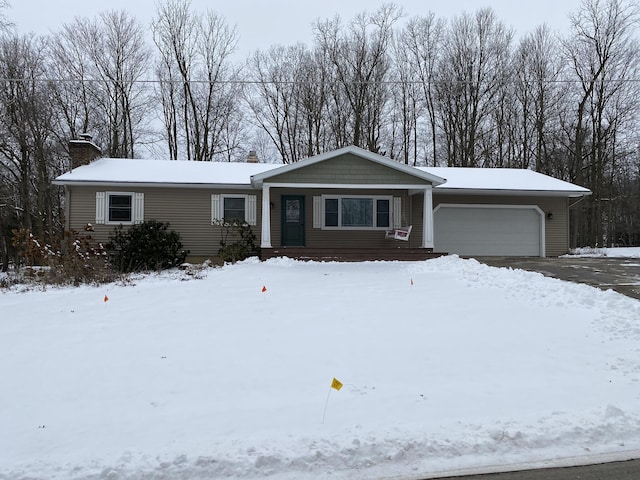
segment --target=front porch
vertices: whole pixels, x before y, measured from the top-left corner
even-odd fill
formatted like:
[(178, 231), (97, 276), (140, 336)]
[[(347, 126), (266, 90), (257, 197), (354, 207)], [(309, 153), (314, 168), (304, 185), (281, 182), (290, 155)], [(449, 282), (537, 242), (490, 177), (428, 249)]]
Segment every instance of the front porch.
[[(292, 258), (361, 260), (404, 259), (422, 259), (432, 257), (434, 244), (433, 219), (433, 187), (445, 183), (444, 179), (362, 149), (350, 146), (251, 176), (251, 187), (262, 192), (256, 224), (260, 224), (260, 246), (263, 252), (262, 259), (285, 255)], [(397, 236), (390, 239), (386, 232), (390, 230), (399, 230), (410, 227), (414, 229), (403, 237)], [(393, 248), (391, 241), (404, 243), (401, 248)]]
[(446, 255), (446, 253), (435, 252), (430, 248), (318, 248), (296, 247), (280, 247), (276, 248), (261, 248), (260, 260), (265, 260), (278, 257), (285, 257), (300, 260), (319, 261), (421, 261)]

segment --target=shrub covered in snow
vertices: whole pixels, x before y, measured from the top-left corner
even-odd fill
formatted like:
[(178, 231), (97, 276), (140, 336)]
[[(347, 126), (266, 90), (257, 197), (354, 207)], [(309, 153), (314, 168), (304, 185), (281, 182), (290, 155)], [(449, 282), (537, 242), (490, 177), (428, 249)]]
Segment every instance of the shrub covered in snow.
[(51, 266), (50, 277), (58, 283), (72, 283), (76, 285), (84, 283), (106, 283), (115, 279), (116, 273), (110, 265), (108, 256), (103, 245), (93, 239), (92, 234), (93, 228), (88, 223), (81, 232), (74, 230), (65, 232), (62, 248), (55, 250), (51, 250), (50, 256), (53, 255), (54, 262)]
[(8, 275), (0, 284), (5, 287), (18, 283), (73, 284), (100, 283), (109, 282), (115, 279), (116, 275), (110, 264), (104, 246), (92, 238), (93, 227), (87, 223), (81, 230), (73, 230), (65, 231), (62, 237), (50, 243), (45, 242), (38, 238), (28, 229), (13, 230), (12, 243), (17, 253), (17, 262), (15, 271), (12, 275)]

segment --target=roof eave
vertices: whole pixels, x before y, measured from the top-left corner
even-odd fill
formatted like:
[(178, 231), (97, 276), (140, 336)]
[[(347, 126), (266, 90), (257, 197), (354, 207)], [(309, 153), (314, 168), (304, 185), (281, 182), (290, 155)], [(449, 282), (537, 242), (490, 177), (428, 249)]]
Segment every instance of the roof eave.
[(202, 189), (206, 188), (225, 189), (252, 189), (252, 184), (222, 183), (214, 183), (170, 182), (137, 182), (115, 181), (95, 181), (73, 180), (62, 180), (54, 179), (51, 184), (63, 186), (87, 186), (110, 187), (134, 187), (143, 188), (147, 187), (152, 188), (162, 187), (169, 188), (181, 188)]
[(548, 197), (568, 197), (572, 198), (588, 196), (592, 194), (590, 190), (582, 191), (560, 190), (534, 190), (512, 189), (496, 189), (464, 188), (436, 187), (433, 194), (449, 194), (472, 195), (484, 195), (525, 196)]

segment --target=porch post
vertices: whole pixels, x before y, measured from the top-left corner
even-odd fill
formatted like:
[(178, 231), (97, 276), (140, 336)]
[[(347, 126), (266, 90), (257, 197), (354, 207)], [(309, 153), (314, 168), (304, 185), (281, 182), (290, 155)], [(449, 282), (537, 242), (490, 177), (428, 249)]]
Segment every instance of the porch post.
[(261, 231), (261, 248), (272, 248), (271, 243), (270, 213), (270, 188), (268, 184), (263, 184), (262, 193), (262, 208)]
[(433, 209), (432, 186), (430, 185), (425, 188), (424, 194), (423, 217), (423, 235), (422, 248), (434, 248), (434, 222)]

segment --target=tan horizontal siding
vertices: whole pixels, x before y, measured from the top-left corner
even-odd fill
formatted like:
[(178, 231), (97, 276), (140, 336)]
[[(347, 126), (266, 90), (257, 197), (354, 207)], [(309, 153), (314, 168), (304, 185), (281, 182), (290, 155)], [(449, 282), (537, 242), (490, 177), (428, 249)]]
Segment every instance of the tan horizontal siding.
[(95, 230), (91, 234), (92, 238), (97, 242), (106, 243), (113, 227), (110, 225), (96, 225), (96, 190), (89, 187), (69, 187), (68, 192), (69, 197), (67, 198), (68, 208), (67, 228), (71, 230), (77, 230), (82, 231), (87, 224), (91, 224)]
[[(270, 192), (271, 208), (271, 226), (272, 246), (281, 247), (281, 195), (303, 195), (305, 199), (305, 234), (306, 246), (312, 248), (331, 248), (335, 247), (358, 248), (364, 247), (377, 248), (420, 247), (422, 242), (423, 218), (423, 194), (410, 195), (405, 191), (386, 189), (377, 190), (367, 189), (358, 190), (324, 189), (309, 190), (272, 188)], [(137, 188), (131, 191), (144, 193), (144, 218), (170, 223), (170, 228), (179, 232), (185, 249), (190, 250), (190, 257), (209, 258), (217, 255), (223, 228), (211, 225), (211, 193), (249, 194), (256, 195), (258, 225), (251, 227), (259, 242), (261, 234), (260, 220), (262, 204), (260, 191), (248, 190), (223, 192), (204, 189), (172, 188)], [(313, 197), (325, 194), (348, 195), (387, 195), (402, 198), (402, 226), (413, 225), (409, 243), (384, 239), (384, 230), (325, 230), (313, 228)], [(434, 191), (434, 208), (441, 203), (537, 205), (543, 212), (553, 214), (553, 219), (545, 219), (546, 256), (556, 256), (568, 252), (568, 199), (549, 197), (524, 197), (441, 195)], [(80, 230), (88, 223), (94, 224), (93, 239), (105, 243), (116, 225), (95, 225), (95, 191), (130, 191), (124, 188), (68, 187), (69, 198), (67, 223), (70, 228)], [(382, 167), (387, 175), (391, 170)]]
[(271, 177), (266, 181), (270, 183), (299, 183), (322, 184), (397, 184), (420, 185), (429, 184), (425, 180), (350, 154), (346, 154), (339, 157), (331, 159), (289, 172)]
[[(190, 251), (190, 257), (209, 258), (216, 256), (219, 248), (222, 235), (222, 227), (211, 225), (211, 194), (251, 194), (257, 196), (257, 219), (261, 217), (261, 192), (252, 190), (214, 191), (206, 189), (171, 188), (137, 188), (130, 190), (119, 188), (110, 189), (91, 187), (75, 187), (69, 189), (71, 201), (69, 209), (68, 227), (79, 230), (89, 223), (94, 225), (93, 239), (106, 243), (116, 225), (95, 224), (96, 191), (132, 191), (144, 193), (144, 219), (170, 223), (170, 229), (179, 232), (184, 248)], [(260, 241), (260, 225), (251, 227)]]
[(361, 248), (366, 247), (375, 248), (419, 247), (421, 243), (419, 232), (413, 231), (408, 242), (385, 239), (384, 229), (376, 230), (323, 230), (319, 228), (313, 228), (313, 197), (323, 195), (369, 195), (374, 196), (383, 195), (403, 198), (402, 205), (403, 219), (410, 223), (410, 214), (407, 201), (408, 196), (406, 192), (391, 189), (377, 190), (364, 189), (359, 191), (334, 189), (316, 189), (312, 190), (272, 188), (270, 194), (272, 204), (271, 217), (272, 247), (281, 247), (281, 195), (303, 195), (305, 199), (305, 246), (311, 248)]
[[(545, 214), (545, 256), (559, 256), (568, 252), (569, 225), (568, 218), (568, 199), (563, 197), (508, 196), (489, 196), (439, 195), (434, 191), (434, 209), (441, 203), (466, 204), (487, 204), (492, 205), (496, 204), (515, 205), (537, 205)], [(549, 220), (546, 215), (549, 211), (554, 216)]]

